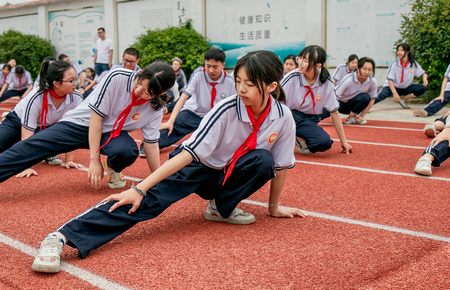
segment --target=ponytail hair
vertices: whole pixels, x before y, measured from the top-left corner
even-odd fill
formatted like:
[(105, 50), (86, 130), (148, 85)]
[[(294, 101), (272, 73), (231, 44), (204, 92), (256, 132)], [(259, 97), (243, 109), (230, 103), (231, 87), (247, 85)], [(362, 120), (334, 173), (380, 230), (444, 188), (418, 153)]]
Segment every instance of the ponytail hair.
[(174, 85), (176, 78), (172, 68), (169, 64), (161, 61), (157, 61), (152, 63), (146, 67), (137, 74), (137, 78), (143, 80), (148, 79), (148, 85), (147, 90), (153, 97), (150, 101), (153, 108), (158, 109), (165, 105), (168, 96), (164, 93), (168, 90)]
[[(307, 70), (314, 69), (314, 79), (319, 75), (319, 79), (320, 83), (325, 83), (327, 79), (331, 77), (328, 71), (325, 66), (326, 58), (326, 51), (321, 47), (316, 45), (312, 45), (304, 48), (299, 54), (300, 57), (307, 59), (309, 64)], [(322, 65), (320, 70), (316, 68), (317, 63)]]
[(39, 82), (39, 90), (42, 91), (53, 88), (53, 81), (60, 82), (63, 80), (64, 74), (67, 70), (72, 68), (71, 64), (64, 61), (58, 60), (50, 60), (50, 58), (47, 58), (42, 62), (39, 74), (40, 79)]
[(234, 77), (236, 84), (237, 73), (242, 67), (245, 71), (250, 81), (255, 84), (262, 96), (261, 105), (264, 101), (264, 85), (269, 85), (275, 81), (277, 84), (277, 88), (271, 94), (274, 98), (283, 103), (286, 99), (284, 92), (281, 87), (280, 83), (279, 83), (283, 76), (283, 66), (279, 58), (271, 51), (260, 50), (256, 51), (250, 52), (238, 60), (235, 69)]

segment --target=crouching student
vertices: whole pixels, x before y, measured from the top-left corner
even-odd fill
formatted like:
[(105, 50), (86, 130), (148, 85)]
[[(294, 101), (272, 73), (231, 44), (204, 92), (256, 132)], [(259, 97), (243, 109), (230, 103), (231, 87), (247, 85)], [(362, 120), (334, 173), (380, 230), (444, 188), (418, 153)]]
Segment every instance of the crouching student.
[(432, 167), (438, 167), (446, 160), (450, 157), (450, 118), (447, 118), (445, 126), (441, 132), (434, 138), (430, 144), (430, 146), (425, 149), (422, 155), (417, 162), (414, 171), (421, 175), (432, 176)]
[[(161, 109), (163, 102), (160, 95), (173, 85), (175, 81), (175, 76), (170, 66), (165, 63), (157, 62), (151, 64), (143, 70), (138, 73), (125, 69), (119, 69), (111, 71), (85, 100), (78, 106), (69, 112), (58, 122), (52, 126), (35, 134), (26, 140), (17, 143), (9, 149), (0, 154), (0, 182), (50, 156), (83, 148), (90, 150), (90, 160), (88, 173), (89, 181), (93, 187), (98, 188), (105, 168), (108, 173), (109, 178), (108, 187), (113, 188), (123, 188), (127, 184), (120, 171), (133, 164), (138, 156), (138, 149), (136, 143), (128, 132), (139, 129), (143, 132), (146, 150), (148, 150), (147, 161), (151, 171), (157, 170), (160, 163), (158, 143), (159, 129), (163, 114)], [(100, 153), (107, 156), (107, 163), (102, 165), (100, 161)]]
[(39, 272), (58, 272), (60, 268), (60, 256), (64, 243), (77, 248), (82, 259), (90, 252), (115, 238), (139, 222), (157, 217), (169, 206), (194, 192), (209, 201), (204, 216), (207, 220), (237, 224), (252, 224), (256, 219), (251, 213), (245, 212), (236, 207), (240, 201), (250, 196), (271, 179), (268, 210), (272, 217), (285, 217), (304, 216), (300, 210), (280, 207), (279, 201), (287, 173), (287, 169), (293, 167), (295, 160), (293, 155), (295, 124), (289, 109), (280, 103), (285, 98), (278, 82), (283, 74), (282, 64), (274, 53), (266, 51), (254, 51), (237, 61), (235, 78), (238, 95), (224, 99), (205, 115), (198, 128), (189, 139), (183, 142), (180, 152), (136, 186), (118, 194), (113, 194), (91, 209), (68, 222), (45, 238), (31, 268)]
[(285, 76), (281, 83), (286, 95), (286, 105), (291, 109), (296, 125), (296, 139), (297, 151), (303, 154), (328, 151), (331, 147), (333, 142), (330, 137), (318, 124), (321, 119), (321, 115), (324, 109), (329, 112), (341, 142), (341, 147), (346, 154), (351, 153), (352, 147), (347, 141), (338, 110), (339, 106), (332, 81), (330, 80), (328, 71), (324, 66), (326, 58), (326, 53), (324, 49), (318, 46), (313, 45), (303, 49), (299, 56), (299, 69), (292, 71)]
[[(30, 137), (36, 132), (43, 130), (59, 121), (65, 113), (73, 109), (83, 101), (82, 97), (79, 93), (75, 91), (75, 84), (77, 79), (75, 71), (71, 65), (63, 61), (51, 61), (47, 60), (42, 63), (40, 71), (40, 82), (38, 87), (34, 89), (16, 105), (12, 112), (8, 114), (0, 126), (0, 154), (18, 142), (26, 139)], [(77, 168), (81, 166), (73, 162), (73, 155), (68, 153), (64, 162), (64, 166), (68, 168)], [(29, 168), (17, 175), (17, 177), (27, 177), (38, 174), (34, 169)], [(59, 165), (63, 163), (56, 155), (45, 159), (51, 165)]]

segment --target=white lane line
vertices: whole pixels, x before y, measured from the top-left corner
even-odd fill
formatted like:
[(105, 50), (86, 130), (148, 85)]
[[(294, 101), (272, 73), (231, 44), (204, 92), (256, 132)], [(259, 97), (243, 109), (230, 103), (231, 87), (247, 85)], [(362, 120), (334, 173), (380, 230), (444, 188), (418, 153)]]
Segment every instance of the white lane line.
[[(427, 147), (420, 146), (408, 145), (396, 144), (384, 143), (374, 142), (362, 141), (352, 140), (348, 140), (349, 143), (361, 144), (370, 145), (382, 146), (393, 147), (403, 148), (412, 149), (418, 149), (423, 150)], [(332, 140), (336, 142), (340, 142), (340, 139), (332, 138)]]
[(311, 165), (315, 165), (331, 167), (347, 169), (374, 173), (383, 174), (402, 176), (418, 178), (425, 179), (437, 180), (441, 181), (445, 181), (449, 182), (450, 178), (443, 177), (429, 176), (423, 176), (411, 173), (398, 172), (394, 171), (390, 171), (374, 169), (369, 168), (352, 166), (336, 164), (325, 163), (309, 161), (296, 160), (297, 163), (299, 163)]
[[(423, 129), (408, 128), (396, 127), (380, 126), (362, 125), (349, 125), (343, 124), (344, 126), (349, 127), (367, 128), (382, 129), (393, 130), (408, 131), (423, 132)], [(325, 122), (321, 122), (320, 125), (334, 126), (334, 124), (332, 123)]]
[[(62, 270), (73, 276), (86, 282), (101, 289), (116, 289), (125, 290), (132, 289), (113, 281), (111, 281), (93, 273), (81, 268), (65, 262), (62, 262)], [(23, 243), (4, 234), (0, 233), (0, 242), (17, 250), (23, 253), (33, 257), (37, 255), (38, 249), (34, 248)]]
[[(405, 229), (397, 227), (380, 224), (364, 221), (348, 218), (336, 216), (315, 212), (299, 209), (306, 214), (313, 217), (323, 219), (344, 223), (362, 226), (370, 228), (403, 234), (418, 237), (439, 241), (450, 243), (450, 237), (448, 237), (422, 232)], [(249, 204), (264, 207), (268, 207), (267, 203), (257, 201), (249, 200), (244, 200), (241, 202)], [(293, 208), (283, 206), (286, 208)]]

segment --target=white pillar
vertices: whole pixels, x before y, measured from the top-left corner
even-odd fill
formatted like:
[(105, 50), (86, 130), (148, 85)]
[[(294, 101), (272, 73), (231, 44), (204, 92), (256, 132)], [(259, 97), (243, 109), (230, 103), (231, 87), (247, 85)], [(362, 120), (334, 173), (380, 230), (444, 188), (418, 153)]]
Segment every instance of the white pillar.
[(117, 4), (116, 0), (104, 0), (103, 4), (104, 6), (104, 24), (106, 32), (106, 37), (112, 40), (113, 44), (113, 63), (118, 63), (118, 55), (122, 53), (118, 51), (119, 46), (118, 43), (118, 31), (117, 24), (118, 20), (117, 11)]
[(50, 40), (49, 29), (48, 13), (48, 9), (46, 5), (40, 5), (38, 8), (38, 32), (39, 36), (47, 40)]

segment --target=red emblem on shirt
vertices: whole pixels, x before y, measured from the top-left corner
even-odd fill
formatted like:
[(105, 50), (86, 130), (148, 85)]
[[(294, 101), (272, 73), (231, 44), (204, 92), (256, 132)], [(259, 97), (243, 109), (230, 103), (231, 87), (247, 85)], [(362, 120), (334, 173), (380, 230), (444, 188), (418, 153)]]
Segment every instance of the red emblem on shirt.
[(274, 132), (276, 133), (272, 133), (269, 137), (268, 140), (269, 144), (273, 144), (277, 139), (278, 137), (278, 133)]
[(134, 113), (132, 116), (132, 120), (137, 121), (140, 119), (140, 113)]

